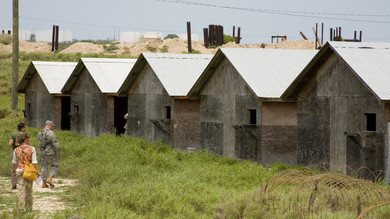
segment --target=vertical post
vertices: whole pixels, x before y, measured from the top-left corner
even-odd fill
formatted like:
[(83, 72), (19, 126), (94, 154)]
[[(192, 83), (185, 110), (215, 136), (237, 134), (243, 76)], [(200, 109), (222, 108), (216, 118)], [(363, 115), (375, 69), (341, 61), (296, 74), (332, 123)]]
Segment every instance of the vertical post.
[(390, 123), (387, 123), (387, 133), (388, 149), (387, 147), (388, 151), (387, 161), (386, 176), (386, 186), (390, 185), (389, 184), (390, 176), (390, 164), (389, 160), (390, 156)]
[(52, 47), (51, 52), (54, 52), (55, 48), (55, 33), (56, 29), (54, 24), (53, 26), (52, 35)]
[(57, 53), (58, 49), (59, 35), (59, 26), (56, 26), (56, 30), (55, 45), (55, 50)]
[(188, 52), (191, 53), (192, 53), (191, 37), (191, 26), (190, 22), (187, 22), (187, 31), (188, 47)]
[(328, 41), (333, 41), (333, 28), (330, 28), (330, 40)]
[(354, 31), (354, 41), (357, 41), (356, 36), (357, 38), (357, 33), (358, 32)]
[(13, 34), (12, 39), (13, 43), (12, 64), (12, 77), (11, 98), (11, 109), (13, 110), (17, 110), (18, 102), (17, 85), (18, 85), (19, 63), (19, 0), (13, 0)]
[(342, 36), (341, 31), (341, 27), (339, 27), (339, 37), (341, 41)]
[(238, 44), (240, 44), (241, 37), (240, 36), (241, 29), (242, 28), (238, 27), (238, 32), (236, 42)]
[(318, 23), (316, 23), (315, 36), (316, 41), (315, 39), (316, 43), (315, 44), (315, 49), (318, 49), (319, 44), (318, 46), (317, 42), (319, 41), (318, 36)]
[(215, 45), (214, 42), (214, 30), (215, 32), (214, 28), (214, 25), (209, 25), (209, 45)]
[(359, 37), (361, 43), (362, 41), (362, 31), (360, 31), (360, 39)]
[(323, 45), (323, 33), (324, 29), (324, 25), (322, 22), (321, 29), (322, 29), (321, 32), (321, 45)]
[(357, 216), (358, 218), (361, 213), (361, 197), (359, 196), (357, 196)]
[(235, 26), (233, 26), (233, 32), (232, 36), (235, 37)]
[(204, 41), (204, 45), (207, 49), (209, 46), (209, 39), (208, 35), (209, 37), (208, 29), (206, 28), (203, 29)]

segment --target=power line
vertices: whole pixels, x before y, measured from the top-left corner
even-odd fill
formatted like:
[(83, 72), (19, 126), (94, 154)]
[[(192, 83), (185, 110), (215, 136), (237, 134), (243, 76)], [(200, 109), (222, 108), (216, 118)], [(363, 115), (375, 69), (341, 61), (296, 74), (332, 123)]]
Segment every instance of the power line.
[(211, 4), (194, 2), (182, 0), (155, 0), (157, 1), (178, 4), (194, 5), (201, 6), (219, 8), (237, 10), (254, 12), (259, 13), (273, 14), (291, 16), (299, 17), (316, 18), (335, 20), (354, 21), (358, 22), (381, 23), (390, 23), (390, 21), (370, 20), (364, 19), (342, 18), (333, 17), (319, 16), (316, 15), (320, 15), (342, 16), (367, 17), (390, 17), (390, 15), (368, 14), (349, 14), (327, 13), (310, 12), (298, 11), (272, 10), (268, 9), (264, 9), (248, 8), (231, 6)]
[(138, 30), (149, 31), (153, 31), (172, 32), (181, 32), (176, 30), (171, 30), (153, 29), (148, 28), (130, 27), (124, 26), (108, 25), (96, 24), (90, 23), (86, 23), (67, 21), (62, 20), (44, 19), (40, 18), (24, 17), (20, 17), (21, 19), (28, 20), (42, 21), (46, 22), (64, 23), (78, 25), (93, 26), (107, 28), (113, 29), (111, 28), (127, 29)]

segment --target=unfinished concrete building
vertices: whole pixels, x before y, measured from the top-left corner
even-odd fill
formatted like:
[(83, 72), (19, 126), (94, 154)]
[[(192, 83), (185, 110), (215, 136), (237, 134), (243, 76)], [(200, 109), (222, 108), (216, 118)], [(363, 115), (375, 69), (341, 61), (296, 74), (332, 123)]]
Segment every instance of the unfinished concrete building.
[(68, 130), (70, 129), (70, 118), (68, 114), (70, 111), (70, 96), (61, 94), (61, 90), (77, 64), (76, 62), (50, 62), (32, 61), (28, 67), (17, 87), (17, 92), (25, 94), (25, 105), (24, 114), (27, 126), (42, 128), (45, 124), (46, 120), (53, 120), (57, 128)]
[(62, 90), (63, 94), (71, 94), (71, 130), (87, 136), (97, 136), (104, 133), (109, 133), (124, 134), (125, 121), (124, 116), (127, 112), (127, 97), (118, 97), (118, 91), (137, 59), (92, 58), (81, 58)]
[(121, 95), (128, 95), (128, 128), (127, 132), (130, 136), (143, 138), (150, 141), (161, 141), (178, 149), (200, 148), (199, 135), (200, 137), (199, 104), (199, 100), (190, 100), (186, 97), (188, 92), (212, 58), (212, 55), (194, 54), (143, 53), (139, 58), (119, 91)]
[(328, 168), (341, 171), (345, 173), (362, 177), (372, 176), (372, 171), (384, 170), (384, 149), (388, 143), (388, 125), (390, 121), (390, 43), (332, 42), (328, 42), (319, 52), (297, 78), (284, 93), (282, 97), (287, 100), (297, 100), (298, 112), (298, 163), (303, 165), (324, 166)]
[(190, 98), (200, 98), (201, 146), (207, 148), (216, 153), (223, 156), (254, 160), (262, 164), (269, 164), (277, 162), (283, 162), (291, 164), (296, 164), (296, 103), (281, 101), (280, 96), (288, 86), (302, 70), (315, 54), (316, 50), (290, 50), (229, 48), (223, 48), (218, 50), (216, 54), (189, 93)]

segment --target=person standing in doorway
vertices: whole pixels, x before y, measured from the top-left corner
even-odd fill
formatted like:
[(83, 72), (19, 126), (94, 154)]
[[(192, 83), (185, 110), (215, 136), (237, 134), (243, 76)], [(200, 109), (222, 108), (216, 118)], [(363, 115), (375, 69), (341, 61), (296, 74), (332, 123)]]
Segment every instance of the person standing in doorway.
[[(38, 137), (40, 143), (38, 151), (40, 154), (40, 161), (42, 168), (41, 172), (42, 176), (42, 188), (47, 188), (49, 183), (50, 187), (54, 187), (53, 180), (58, 171), (59, 165), (59, 160), (61, 157), (61, 152), (59, 144), (53, 131), (54, 127), (54, 123), (48, 119), (45, 123), (45, 127), (39, 132)], [(50, 166), (50, 172), (48, 178), (48, 170)]]
[(12, 166), (13, 174), (17, 177), (18, 185), (18, 202), (17, 206), (18, 210), (27, 211), (31, 211), (33, 204), (33, 194), (32, 196), (33, 181), (27, 179), (23, 177), (24, 167), (26, 162), (33, 164), (37, 171), (39, 177), (38, 165), (36, 153), (35, 148), (30, 145), (30, 136), (27, 134), (21, 134), (17, 140), (20, 146), (15, 149), (13, 153)]
[[(18, 131), (13, 133), (9, 141), (9, 147), (11, 147), (13, 152), (18, 146), (19, 146), (19, 143), (17, 141), (17, 140), (20, 135), (25, 133), (26, 129), (26, 127), (24, 123), (20, 123), (17, 125), (17, 129)], [(17, 179), (14, 173), (12, 173), (11, 178), (12, 189), (15, 190), (17, 187)]]

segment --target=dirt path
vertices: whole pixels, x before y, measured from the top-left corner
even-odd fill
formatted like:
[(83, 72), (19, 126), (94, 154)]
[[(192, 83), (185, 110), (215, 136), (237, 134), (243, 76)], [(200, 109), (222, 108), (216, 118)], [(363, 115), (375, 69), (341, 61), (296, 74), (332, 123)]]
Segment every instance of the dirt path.
[[(66, 204), (63, 199), (70, 187), (76, 185), (76, 180), (70, 179), (54, 179), (55, 188), (41, 188), (41, 184), (37, 185), (34, 181), (33, 186), (33, 211), (39, 215), (39, 218), (48, 218), (56, 212), (59, 211), (64, 210), (67, 208)], [(2, 199), (4, 203), (0, 203), (0, 214), (4, 212), (12, 212), (16, 205), (17, 195), (17, 190), (11, 190), (11, 185), (10, 178), (4, 177), (0, 177), (0, 193), (1, 197), (0, 202)]]

